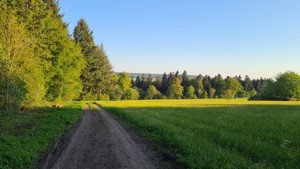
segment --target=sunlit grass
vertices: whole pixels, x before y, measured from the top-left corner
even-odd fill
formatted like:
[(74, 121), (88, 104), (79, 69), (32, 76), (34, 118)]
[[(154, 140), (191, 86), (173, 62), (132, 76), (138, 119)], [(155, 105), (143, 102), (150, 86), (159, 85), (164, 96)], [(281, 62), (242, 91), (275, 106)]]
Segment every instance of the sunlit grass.
[(139, 133), (146, 138), (161, 145), (165, 152), (172, 154), (181, 163), (189, 168), (296, 168), (300, 166), (300, 102), (294, 102), (248, 101), (244, 99), (232, 100), (208, 99), (206, 100), (161, 100), (139, 101), (122, 101), (100, 102), (101, 106), (136, 128)]
[(233, 99), (229, 100), (225, 99), (197, 99), (191, 100), (186, 99), (182, 100), (139, 100), (117, 101), (102, 101), (101, 104), (108, 107), (110, 106), (117, 107), (205, 107), (209, 105), (210, 106), (216, 106), (237, 105), (300, 105), (300, 102), (294, 101), (288, 101), (290, 102), (282, 101), (249, 101), (246, 99)]

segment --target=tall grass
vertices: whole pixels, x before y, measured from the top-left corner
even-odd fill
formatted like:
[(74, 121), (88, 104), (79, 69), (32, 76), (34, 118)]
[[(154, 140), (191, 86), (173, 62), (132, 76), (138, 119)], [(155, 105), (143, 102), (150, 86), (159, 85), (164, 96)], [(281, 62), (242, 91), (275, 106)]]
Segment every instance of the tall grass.
[(100, 102), (101, 106), (118, 116), (121, 119), (134, 126), (141, 135), (165, 148), (164, 150), (170, 153), (181, 163), (190, 168), (300, 168), (300, 106), (299, 102), (249, 102), (244, 100), (160, 100), (158, 101), (129, 101), (107, 102)]

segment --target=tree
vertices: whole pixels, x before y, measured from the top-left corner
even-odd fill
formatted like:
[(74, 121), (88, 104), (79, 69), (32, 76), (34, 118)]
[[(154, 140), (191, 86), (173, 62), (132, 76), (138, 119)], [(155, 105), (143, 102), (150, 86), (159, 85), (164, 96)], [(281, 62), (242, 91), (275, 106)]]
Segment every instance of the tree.
[[(69, 100), (76, 99), (81, 91), (81, 82), (79, 77), (85, 64), (81, 49), (71, 38), (68, 34), (67, 24), (63, 22), (62, 17), (64, 15), (59, 14), (59, 7), (57, 0), (36, 0), (24, 1), (12, 0), (6, 1), (0, 1), (1, 16), (0, 14), (0, 43), (3, 49), (1, 68), (1, 92), (5, 91), (6, 95), (9, 96), (10, 100), (15, 100), (13, 104), (18, 105), (22, 103), (37, 105), (46, 97), (47, 100)], [(19, 99), (13, 97), (18, 94)], [(3, 99), (9, 97), (3, 97), (3, 94), (0, 94)], [(6, 103), (11, 102), (7, 100)]]
[(114, 73), (113, 80), (113, 90), (109, 95), (111, 100), (120, 100), (122, 97), (124, 93), (120, 86), (118, 82), (119, 80), (119, 76), (115, 74)]
[[(129, 74), (124, 72), (122, 72), (118, 74), (117, 83), (117, 87), (116, 85), (117, 91), (117, 92), (122, 93), (121, 98), (122, 99), (126, 99), (124, 100), (131, 99), (132, 99), (132, 96), (135, 100), (136, 99), (135, 94), (136, 94), (135, 91), (134, 91), (130, 89), (131, 87), (131, 82)], [(117, 100), (119, 100), (118, 98)]]
[(134, 80), (135, 79), (131, 78), (131, 85), (132, 87), (136, 87), (135, 84)]
[(251, 81), (251, 80), (247, 74), (245, 77), (245, 80), (243, 86), (245, 91), (249, 92), (254, 89), (253, 85)]
[(187, 71), (184, 71), (182, 75), (182, 80), (181, 85), (183, 86), (184, 90), (183, 94), (184, 93), (185, 96), (187, 91), (187, 90), (190, 85), (190, 83), (187, 75)]
[(195, 90), (193, 86), (191, 84), (188, 88), (187, 86), (187, 90), (185, 94), (185, 98), (189, 99), (193, 99), (197, 98), (195, 94)]
[(86, 61), (86, 68), (82, 70), (81, 78), (83, 85), (82, 91), (81, 98), (90, 99), (99, 99), (102, 94), (108, 95), (112, 91), (113, 81), (113, 72), (112, 67), (108, 59), (108, 57), (104, 49), (103, 45), (95, 45), (93, 37), (93, 32), (89, 28), (85, 20), (81, 18), (78, 22), (73, 34), (75, 42), (80, 45), (83, 54)]
[(178, 78), (174, 78), (174, 80), (171, 80), (168, 88), (167, 94), (168, 98), (173, 99), (180, 99), (182, 97), (183, 93), (183, 87), (181, 85), (181, 80)]
[(196, 77), (195, 86), (195, 91), (197, 92), (195, 92), (197, 97), (200, 98), (204, 98), (204, 94), (203, 81), (203, 77), (201, 74)]
[(203, 82), (203, 87), (206, 92), (209, 93), (211, 86), (211, 78), (210, 77), (206, 75), (205, 77), (204, 75)]
[(126, 90), (124, 99), (127, 100), (138, 100), (140, 96), (138, 90), (133, 88), (130, 88)]
[(254, 89), (253, 88), (250, 92), (250, 97), (256, 96), (257, 94), (256, 90)]
[(271, 79), (265, 79), (263, 83), (258, 91), (257, 95), (249, 98), (249, 100), (276, 100), (276, 93), (275, 82)]
[(158, 91), (154, 85), (150, 85), (146, 92), (146, 95), (144, 99), (159, 99), (161, 97), (161, 93)]
[(173, 76), (176, 78), (180, 78), (179, 71), (176, 71), (175, 75)]
[(161, 92), (164, 96), (165, 95), (167, 94), (168, 82), (168, 77), (166, 73), (164, 73), (162, 77), (161, 86)]
[(170, 72), (168, 76), (168, 80), (167, 81), (168, 86), (169, 88), (170, 84), (173, 84), (175, 79), (174, 73)]
[(96, 94), (97, 98), (98, 99), (101, 94), (109, 94), (113, 89), (112, 90), (113, 82), (113, 77), (114, 71), (113, 73), (112, 67), (109, 60), (107, 55), (104, 49), (103, 45), (99, 46), (96, 46), (95, 49), (93, 56), (95, 57), (94, 62), (90, 64), (91, 66), (90, 73), (92, 73), (93, 81), (92, 91)]
[[(31, 47), (36, 58), (38, 58), (38, 64), (41, 68), (44, 79), (44, 87), (46, 91), (46, 98), (49, 100), (61, 100), (59, 99), (68, 100), (78, 98), (79, 89), (81, 85), (78, 74), (84, 68), (83, 57), (79, 48), (73, 41), (68, 34), (67, 24), (62, 21), (63, 15), (59, 14), (59, 6), (57, 0), (35, 0), (25, 1), (11, 0), (7, 1), (9, 13), (17, 16), (17, 22), (23, 25), (33, 43), (30, 47)], [(74, 65), (73, 63), (79, 64), (81, 66)], [(74, 69), (74, 73), (70, 71)], [(77, 68), (77, 71), (73, 68)]]
[(228, 88), (225, 92), (225, 94), (224, 94), (226, 99), (230, 100), (231, 99), (235, 97), (235, 95), (233, 91), (229, 89)]
[(218, 74), (213, 80), (213, 88), (215, 88), (216, 92), (215, 90), (215, 95), (220, 98), (224, 97), (224, 95), (226, 88), (226, 84), (224, 80), (220, 74)]
[(123, 73), (119, 73), (118, 76), (118, 84), (123, 92), (125, 93), (131, 86), (131, 84), (130, 77), (128, 73), (122, 72)]
[(87, 98), (87, 96), (92, 94), (93, 91), (92, 91), (94, 83), (93, 74), (91, 71), (94, 70), (92, 65), (95, 61), (96, 57), (95, 56), (95, 45), (93, 37), (93, 33), (89, 28), (85, 20), (84, 19), (80, 19), (77, 24), (77, 25), (74, 29), (73, 35), (74, 37), (75, 42), (81, 47), (81, 52), (82, 52), (84, 56), (86, 61), (86, 65), (85, 70), (84, 68), (80, 77), (82, 81), (83, 86), (81, 96), (82, 99), (95, 99), (95, 97), (89, 98)]
[(147, 77), (143, 87), (144, 91), (145, 90), (149, 87), (150, 84), (151, 86), (153, 79), (151, 74), (149, 74), (148, 77)]
[[(56, 65), (55, 66), (57, 71), (54, 76), (56, 78), (52, 78), (52, 82), (53, 82), (57, 84), (52, 87), (56, 87), (56, 89), (60, 89), (60, 91), (55, 99), (70, 100), (78, 99), (81, 93), (82, 89), (82, 83), (80, 77), (83, 68), (85, 68), (86, 63), (80, 49), (73, 41), (68, 38), (67, 37), (64, 41), (64, 47)], [(51, 90), (52, 89), (48, 89), (48, 91)], [(50, 82), (47, 84), (51, 84)], [(48, 92), (49, 96), (50, 92)]]
[(235, 97), (237, 93), (238, 92), (243, 90), (243, 87), (242, 86), (236, 78), (232, 78), (228, 77), (226, 80), (226, 89), (224, 94), (227, 99), (231, 99)]
[(156, 88), (156, 89), (160, 91), (162, 86), (162, 80), (161, 76), (156, 76), (155, 79), (154, 83), (153, 83)]
[(77, 25), (74, 29), (73, 35), (74, 37), (75, 42), (81, 46), (82, 50), (82, 52), (88, 61), (88, 58), (92, 53), (94, 49), (95, 45), (93, 35), (93, 31), (90, 30), (88, 25), (86, 21), (82, 18), (77, 22)]
[(141, 83), (140, 76), (137, 76), (135, 82), (135, 86), (140, 89), (141, 87)]
[(300, 100), (300, 75), (294, 72), (288, 71), (280, 74), (276, 77), (276, 81), (274, 86), (275, 88), (274, 93), (275, 91), (275, 99), (278, 100)]
[(210, 88), (209, 94), (209, 98), (214, 98), (215, 97), (216, 89), (212, 88)]
[(204, 91), (202, 98), (207, 99), (208, 97), (208, 95), (206, 91)]
[(1, 74), (0, 76), (2, 84), (1, 85), (1, 93), (3, 100), (1, 100), (2, 104), (7, 111), (16, 112), (22, 102), (33, 103), (39, 103), (43, 98), (45, 92), (43, 75), (41, 69), (39, 59), (34, 54), (33, 49), (35, 44), (32, 40), (30, 35), (25, 28), (24, 24), (17, 22), (17, 19), (14, 15), (13, 10), (9, 11), (11, 12), (5, 13), (6, 20), (0, 26), (0, 32), (1, 36), (0, 39), (1, 49), (0, 68)]

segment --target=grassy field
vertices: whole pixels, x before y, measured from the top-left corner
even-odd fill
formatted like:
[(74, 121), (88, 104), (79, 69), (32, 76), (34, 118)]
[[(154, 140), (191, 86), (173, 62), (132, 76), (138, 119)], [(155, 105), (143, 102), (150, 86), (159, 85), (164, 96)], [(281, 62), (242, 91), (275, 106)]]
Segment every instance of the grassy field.
[(139, 133), (147, 139), (160, 145), (164, 152), (170, 154), (175, 157), (177, 161), (187, 168), (300, 168), (300, 102), (271, 102), (265, 101), (255, 102), (251, 102), (244, 100), (219, 100), (165, 100), (143, 101), (122, 101), (98, 102), (101, 106), (135, 128)]
[(71, 125), (75, 123), (82, 113), (82, 103), (78, 102), (72, 103), (64, 103), (64, 108), (57, 108), (47, 107), (35, 109), (30, 109), (24, 114), (0, 114), (0, 169), (10, 169), (14, 168), (23, 169), (31, 168), (33, 163), (40, 158), (41, 154), (49, 150), (51, 146), (59, 137), (62, 133), (68, 129)]

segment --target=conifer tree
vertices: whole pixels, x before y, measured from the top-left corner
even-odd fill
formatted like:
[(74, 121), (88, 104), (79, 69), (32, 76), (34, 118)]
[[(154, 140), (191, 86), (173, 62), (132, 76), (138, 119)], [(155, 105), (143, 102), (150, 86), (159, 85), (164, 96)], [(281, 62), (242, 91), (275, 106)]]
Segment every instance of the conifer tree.
[(168, 82), (168, 77), (166, 73), (164, 73), (162, 77), (161, 84), (161, 92), (164, 96), (165, 95), (167, 94)]
[(141, 87), (141, 81), (140, 76), (137, 76), (135, 81), (135, 85), (139, 90)]
[(82, 71), (81, 78), (83, 85), (82, 93), (80, 98), (87, 99), (100, 99), (101, 94), (105, 94), (109, 95), (113, 88), (113, 81), (114, 77), (111, 64), (110, 63), (107, 55), (104, 49), (103, 45), (97, 46), (95, 44), (93, 36), (93, 32), (89, 28), (85, 20), (84, 19), (80, 19), (75, 28), (73, 34), (75, 42), (80, 45), (81, 49), (86, 61), (86, 68)]
[(182, 80), (181, 84), (184, 88), (184, 92), (183, 90), (184, 95), (186, 95), (188, 87), (190, 86), (190, 83), (187, 75), (187, 71), (184, 71), (182, 75)]
[(195, 82), (195, 88), (194, 86), (196, 95), (198, 98), (204, 98), (204, 94), (203, 81), (203, 77), (201, 74), (197, 76)]

